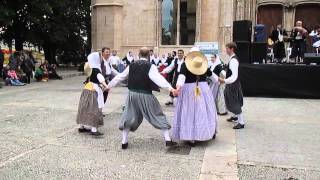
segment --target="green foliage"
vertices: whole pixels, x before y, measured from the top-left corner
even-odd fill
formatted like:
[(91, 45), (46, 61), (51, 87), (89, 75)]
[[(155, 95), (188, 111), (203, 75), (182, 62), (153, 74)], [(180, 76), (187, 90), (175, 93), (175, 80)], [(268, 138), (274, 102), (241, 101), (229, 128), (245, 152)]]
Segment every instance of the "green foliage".
[[(77, 57), (80, 59), (72, 59), (73, 61), (77, 61), (83, 59), (86, 52), (90, 51), (91, 44), (91, 40), (90, 36), (91, 32), (91, 21), (90, 0), (26, 0), (1, 0), (0, 9), (0, 29), (2, 29), (2, 34), (0, 34), (0, 38), (10, 45), (11, 40), (15, 40), (15, 46), (17, 50), (21, 50), (23, 43), (28, 42), (44, 49), (46, 58), (50, 63), (55, 63), (55, 55), (77, 54), (71, 58)], [(86, 42), (83, 37), (88, 37)]]

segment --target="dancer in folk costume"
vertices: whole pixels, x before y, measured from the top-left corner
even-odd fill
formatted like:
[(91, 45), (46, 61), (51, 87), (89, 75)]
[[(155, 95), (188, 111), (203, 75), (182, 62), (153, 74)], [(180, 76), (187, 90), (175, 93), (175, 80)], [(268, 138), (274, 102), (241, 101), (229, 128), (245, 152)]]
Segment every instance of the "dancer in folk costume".
[(85, 87), (81, 95), (79, 104), (77, 117), (76, 122), (81, 126), (78, 130), (79, 133), (83, 133), (87, 132), (94, 136), (100, 136), (104, 134), (97, 130), (98, 127), (103, 126), (103, 118), (102, 109), (104, 105), (103, 91), (108, 87), (103, 76), (101, 73), (101, 62), (102, 58), (100, 52), (93, 52), (88, 57), (88, 62), (85, 64), (84, 69), (85, 73), (88, 77), (85, 83)]
[(233, 113), (233, 116), (230, 118), (226, 120), (229, 122), (234, 122), (238, 123), (232, 128), (235, 129), (241, 129), (245, 127), (245, 123), (242, 110), (243, 102), (243, 97), (240, 80), (238, 74), (239, 65), (239, 61), (235, 53), (237, 46), (235, 43), (228, 43), (226, 46), (226, 51), (230, 58), (226, 69), (226, 79), (220, 78), (219, 77), (219, 82), (222, 83), (226, 84), (225, 92), (224, 93), (226, 106), (229, 112)]
[[(215, 99), (216, 106), (217, 110), (217, 113), (220, 115), (226, 115), (227, 113), (227, 111), (225, 103), (224, 94), (225, 84), (215, 83), (212, 82), (210, 85), (210, 88), (213, 94), (213, 96)], [(214, 55), (211, 56), (211, 63), (210, 70), (219, 77), (224, 78), (225, 78), (226, 73), (224, 70), (224, 65), (218, 56), (214, 54)]]
[(158, 86), (165, 88), (172, 92), (175, 91), (172, 87), (158, 71), (157, 67), (151, 64), (148, 60), (149, 56), (149, 49), (145, 47), (140, 50), (140, 59), (130, 64), (123, 73), (116, 76), (109, 84), (109, 89), (115, 86), (119, 83), (127, 79), (128, 79), (128, 87), (129, 91), (124, 112), (122, 118), (119, 128), (122, 132), (123, 137), (122, 142), (122, 149), (128, 149), (128, 137), (129, 131), (136, 131), (142, 122), (143, 118), (144, 118), (157, 129), (161, 129), (163, 132), (165, 141), (167, 146), (172, 146), (177, 144), (171, 141), (169, 134), (169, 130), (171, 127), (165, 116), (159, 103), (155, 96), (152, 93), (153, 90), (158, 90)]
[(185, 63), (182, 65), (180, 74), (177, 83), (177, 87), (178, 97), (174, 115), (172, 137), (173, 139), (178, 140), (188, 141), (190, 146), (194, 146), (196, 141), (207, 141), (215, 138), (217, 127), (217, 113), (214, 98), (206, 80), (209, 76), (216, 84), (219, 78), (208, 69), (208, 62), (205, 56), (200, 52), (195, 50), (187, 55)]
[[(164, 69), (161, 73), (162, 74), (168, 74), (172, 72), (174, 72), (171, 84), (173, 88), (177, 88), (176, 87), (177, 80), (181, 70), (182, 64), (184, 64), (184, 52), (181, 48), (179, 51), (178, 49), (178, 57), (173, 60), (169, 66)], [(167, 102), (166, 101), (165, 105), (170, 106), (170, 105), (174, 105), (174, 99), (175, 99), (173, 94), (171, 92), (170, 95), (171, 99)]]

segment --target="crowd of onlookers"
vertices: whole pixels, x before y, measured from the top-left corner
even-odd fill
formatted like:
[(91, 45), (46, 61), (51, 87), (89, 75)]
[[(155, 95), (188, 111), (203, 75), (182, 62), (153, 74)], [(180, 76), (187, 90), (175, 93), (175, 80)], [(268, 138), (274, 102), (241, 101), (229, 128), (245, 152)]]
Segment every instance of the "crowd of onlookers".
[(9, 63), (4, 65), (4, 55), (0, 49), (0, 76), (3, 80), (5, 85), (10, 86), (24, 86), (31, 83), (33, 78), (34, 79), (39, 82), (46, 82), (50, 79), (61, 79), (63, 78), (56, 73), (57, 66), (53, 64), (49, 64), (47, 60), (40, 64), (34, 57), (31, 51), (17, 51), (11, 54), (9, 58)]

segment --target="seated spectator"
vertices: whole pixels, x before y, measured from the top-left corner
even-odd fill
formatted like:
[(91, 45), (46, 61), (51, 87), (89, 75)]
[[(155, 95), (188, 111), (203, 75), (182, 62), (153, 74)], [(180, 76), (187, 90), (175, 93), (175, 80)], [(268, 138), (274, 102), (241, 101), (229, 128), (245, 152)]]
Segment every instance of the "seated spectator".
[(35, 74), (35, 78), (38, 82), (42, 81), (43, 82), (47, 82), (49, 78), (48, 72), (45, 66), (46, 65), (41, 64), (43, 65), (41, 65), (37, 68), (36, 69)]
[(57, 74), (57, 70), (56, 72), (57, 66), (55, 64), (51, 64), (51, 65), (47, 62), (49, 61), (45, 61), (45, 63), (43, 64), (47, 70), (48, 71), (48, 75), (49, 79), (57, 79), (62, 80), (63, 78)]
[(11, 68), (9, 68), (9, 70), (7, 72), (6, 80), (5, 80), (7, 85), (18, 86), (24, 86), (25, 84), (26, 83), (22, 83), (19, 79), (17, 75), (15, 70)]

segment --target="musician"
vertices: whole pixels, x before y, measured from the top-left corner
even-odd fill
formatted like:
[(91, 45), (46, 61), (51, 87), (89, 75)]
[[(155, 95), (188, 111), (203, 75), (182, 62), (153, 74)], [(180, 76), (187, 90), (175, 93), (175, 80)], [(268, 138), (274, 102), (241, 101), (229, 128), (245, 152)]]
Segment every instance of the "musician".
[(298, 57), (301, 61), (304, 57), (304, 53), (306, 52), (306, 38), (308, 34), (308, 31), (301, 25), (303, 25), (302, 21), (298, 21), (297, 20), (296, 25), (293, 29), (291, 33), (292, 43), (292, 53), (290, 57), (291, 58), (296, 58)]
[(315, 32), (315, 33), (312, 37), (312, 42), (313, 46), (317, 52), (318, 53), (319, 52), (320, 44), (320, 25)]
[(285, 29), (283, 29), (281, 24), (277, 25), (277, 28), (272, 31), (271, 38), (274, 43), (273, 49), (274, 55), (274, 57), (277, 62), (282, 62), (282, 60), (286, 57), (286, 53), (285, 48), (284, 39), (287, 38), (288, 35)]

